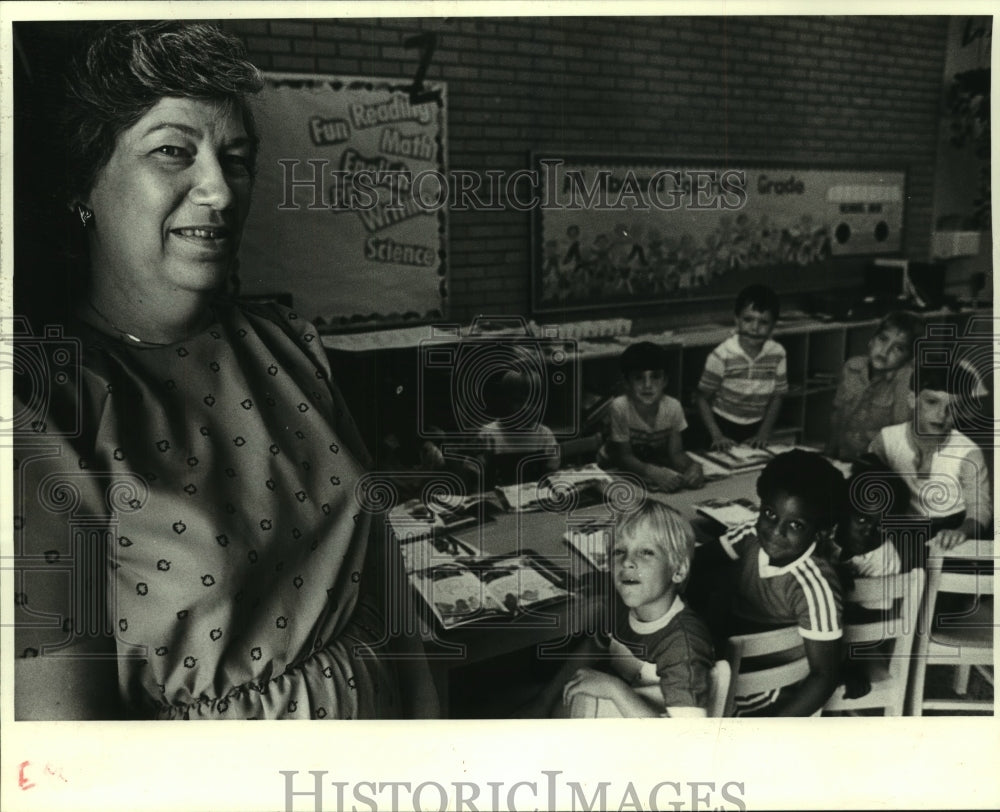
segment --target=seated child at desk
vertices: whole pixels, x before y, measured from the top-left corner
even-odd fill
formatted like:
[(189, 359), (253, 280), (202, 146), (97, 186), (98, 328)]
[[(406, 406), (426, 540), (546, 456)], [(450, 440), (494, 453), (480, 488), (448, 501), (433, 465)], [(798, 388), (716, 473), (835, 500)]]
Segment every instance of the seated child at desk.
[(562, 686), (563, 713), (567, 707), (571, 716), (612, 716), (635, 717), (672, 716), (705, 717), (709, 699), (710, 671), (715, 661), (709, 629), (680, 597), (689, 573), (694, 546), (694, 532), (686, 521), (658, 501), (646, 500), (639, 509), (624, 515), (615, 527), (612, 555), (612, 572), (616, 594), (613, 633), (604, 640), (588, 641), (589, 654), (599, 655), (609, 669), (578, 668), (566, 682), (559, 676), (554, 684)]
[(876, 435), (883, 427), (910, 419), (912, 408), (909, 397), (914, 343), (919, 331), (919, 324), (914, 316), (904, 311), (897, 311), (888, 314), (882, 319), (868, 345), (867, 354), (850, 358), (844, 364), (834, 399), (830, 435), (825, 451), (826, 455), (845, 460), (854, 460), (865, 452)]
[(832, 564), (822, 553), (845, 506), (845, 482), (843, 476), (820, 454), (795, 449), (775, 457), (766, 465), (756, 484), (761, 507), (757, 519), (727, 531), (719, 541), (728, 556), (736, 562), (736, 580), (728, 634), (745, 634), (798, 625), (810, 672), (799, 684), (737, 699), (737, 716), (810, 716), (824, 706), (840, 680), (841, 662), (842, 613), (841, 586)]
[[(537, 481), (545, 474), (560, 468), (560, 452), (558, 443), (552, 431), (540, 421), (540, 413), (546, 402), (539, 375), (532, 371), (509, 370), (494, 380), (495, 392), (487, 408), (497, 418), (482, 426), (472, 442), (460, 439), (450, 442), (446, 432), (436, 428), (433, 435), (425, 438), (419, 451), (420, 459), (418, 470), (435, 471), (445, 470), (457, 475), (468, 489), (485, 490), (495, 486)], [(443, 449), (451, 452), (446, 456)]]
[[(968, 369), (960, 365), (953, 367), (927, 365), (914, 371), (908, 397), (913, 411), (912, 420), (883, 428), (871, 443), (869, 450), (903, 478), (909, 490), (910, 513), (929, 518), (932, 541), (949, 550), (969, 538), (992, 538), (990, 531), (992, 508), (989, 475), (984, 455), (975, 442), (954, 428), (955, 410), (962, 405), (960, 395), (974, 392), (975, 384)], [(919, 544), (916, 549), (900, 549), (905, 569), (924, 566), (927, 553), (926, 544)]]
[[(892, 540), (883, 533), (883, 518), (903, 512), (908, 501), (908, 490), (897, 474), (888, 470), (877, 457), (866, 453), (853, 464), (851, 476), (847, 483), (847, 506), (845, 515), (838, 524), (834, 540), (834, 560), (845, 592), (849, 592), (857, 578), (883, 578), (901, 573), (901, 561)], [(843, 673), (846, 700), (867, 695), (871, 687), (870, 668), (876, 663), (870, 648), (862, 659), (853, 660), (848, 651)], [(848, 603), (844, 609), (844, 622), (853, 623), (873, 622), (888, 617), (891, 611), (881, 600), (872, 605)]]
[(663, 348), (650, 342), (639, 342), (626, 348), (619, 359), (627, 393), (612, 399), (609, 410), (609, 437), (598, 455), (598, 464), (606, 468), (616, 468), (637, 474), (651, 486), (667, 492), (700, 487), (704, 482), (703, 468), (683, 451), (681, 432), (688, 427), (679, 401), (665, 394), (667, 357)]
[(835, 555), (834, 560), (840, 569), (842, 585), (849, 590), (855, 578), (884, 577), (901, 573), (901, 561), (892, 540), (884, 536), (882, 523), (883, 517), (904, 512), (908, 499), (908, 492), (899, 475), (891, 471), (875, 455), (865, 454), (852, 465), (851, 476), (847, 482), (847, 510), (837, 526), (834, 538)]
[(736, 333), (713, 349), (708, 357), (695, 394), (698, 410), (708, 432), (712, 449), (725, 451), (735, 444), (745, 442), (753, 446), (766, 446), (780, 409), (782, 398), (788, 390), (785, 349), (771, 338), (779, 316), (780, 306), (777, 294), (769, 287), (757, 284), (746, 287), (738, 294), (734, 308)]
[(484, 425), (478, 432), (479, 460), (483, 467), (486, 487), (536, 481), (548, 472), (558, 470), (560, 466), (560, 455), (558, 443), (552, 431), (540, 421), (540, 412), (545, 403), (545, 396), (538, 373), (508, 370), (499, 378), (497, 398), (498, 418)]

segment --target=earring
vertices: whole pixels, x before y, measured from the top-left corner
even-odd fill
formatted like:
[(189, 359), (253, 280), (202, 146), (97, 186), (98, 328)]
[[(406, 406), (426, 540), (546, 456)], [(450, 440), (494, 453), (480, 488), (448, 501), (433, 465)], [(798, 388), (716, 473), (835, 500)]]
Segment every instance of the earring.
[(77, 204), (76, 209), (84, 229), (88, 228), (88, 223), (93, 217), (93, 213), (89, 208), (82, 204)]

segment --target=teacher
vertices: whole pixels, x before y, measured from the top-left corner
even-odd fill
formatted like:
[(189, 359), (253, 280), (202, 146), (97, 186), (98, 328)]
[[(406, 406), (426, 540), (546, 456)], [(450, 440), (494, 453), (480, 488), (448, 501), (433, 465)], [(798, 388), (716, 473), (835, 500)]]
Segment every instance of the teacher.
[[(361, 510), (354, 490), (370, 463), (312, 325), (277, 305), (241, 306), (226, 298), (253, 189), (257, 136), (247, 98), (262, 88), (261, 73), (245, 59), (239, 41), (206, 24), (132, 23), (103, 27), (72, 70), (66, 119), (67, 202), (86, 238), (85, 293), (66, 328), (81, 352), (71, 375), (45, 380), (48, 408), (16, 448), (16, 542), (22, 563), (17, 604), (16, 714), (18, 718), (373, 718), (436, 714), (437, 705), (417, 638), (390, 637), (388, 617), (408, 610), (391, 586), (399, 582), (382, 524)], [(16, 408), (26, 408), (38, 393), (16, 392)]]

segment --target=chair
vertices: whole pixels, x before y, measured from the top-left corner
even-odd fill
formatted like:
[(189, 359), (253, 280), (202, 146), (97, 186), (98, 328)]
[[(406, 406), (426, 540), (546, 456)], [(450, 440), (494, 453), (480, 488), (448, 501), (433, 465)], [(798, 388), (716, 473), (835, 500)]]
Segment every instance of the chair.
[[(927, 588), (916, 641), (908, 703), (912, 715), (921, 716), (925, 710), (994, 712), (994, 700), (941, 699), (924, 697), (927, 666), (947, 665), (959, 667), (955, 684), (956, 693), (965, 693), (970, 669), (975, 666), (992, 686), (993, 678), (984, 668), (993, 666), (993, 642), (994, 626), (992, 597), (986, 600), (980, 598), (994, 595), (992, 571), (995, 556), (978, 552), (980, 548), (992, 549), (992, 542), (971, 540), (947, 552), (933, 547), (927, 563)], [(938, 599), (943, 592), (976, 597), (973, 608), (963, 613), (937, 613)], [(984, 564), (990, 566), (990, 574), (975, 571)], [(952, 570), (963, 569), (967, 571), (942, 571), (946, 560)]]
[(732, 673), (730, 665), (726, 660), (718, 660), (710, 671), (710, 684), (709, 701), (707, 712), (708, 718), (718, 718), (723, 716), (729, 696), (729, 691)]
[[(729, 637), (727, 649), (727, 659), (731, 672), (730, 685), (723, 715), (734, 716), (737, 696), (747, 696), (793, 685), (806, 678), (810, 670), (799, 629), (795, 626), (764, 632)], [(781, 658), (784, 662), (744, 673), (743, 666), (747, 660), (762, 657)]]
[[(885, 716), (903, 716), (913, 646), (918, 622), (919, 609), (924, 596), (925, 572), (921, 569), (915, 569), (906, 574), (879, 578), (858, 579), (845, 599), (844, 603), (886, 613), (867, 622), (845, 622), (844, 635), (849, 661), (867, 663), (871, 689), (864, 697), (845, 699), (843, 685), (838, 686), (824, 708), (824, 712), (842, 712), (851, 713), (861, 710), (883, 708)], [(891, 640), (891, 651), (884, 650)]]

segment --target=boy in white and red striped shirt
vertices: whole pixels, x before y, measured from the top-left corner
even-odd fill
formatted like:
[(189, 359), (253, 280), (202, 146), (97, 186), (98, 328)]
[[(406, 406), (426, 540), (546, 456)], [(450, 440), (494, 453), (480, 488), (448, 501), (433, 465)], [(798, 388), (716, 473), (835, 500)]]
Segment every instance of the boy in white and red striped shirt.
[(729, 530), (720, 541), (725, 551), (737, 564), (730, 634), (745, 634), (795, 625), (799, 630), (811, 671), (799, 684), (752, 697), (737, 697), (737, 715), (808, 716), (822, 708), (840, 681), (842, 624), (841, 584), (829, 557), (829, 541), (836, 523), (843, 515), (846, 503), (846, 485), (843, 477), (822, 455), (795, 449), (772, 459), (758, 478), (757, 491), (761, 505), (757, 520)]
[(738, 294), (734, 307), (736, 332), (713, 350), (708, 357), (695, 394), (698, 410), (708, 432), (711, 448), (723, 451), (738, 443), (747, 443), (753, 446), (765, 446), (779, 412), (782, 398), (788, 390), (786, 351), (780, 344), (770, 338), (779, 316), (780, 306), (777, 294), (769, 287), (760, 284), (747, 287)]

